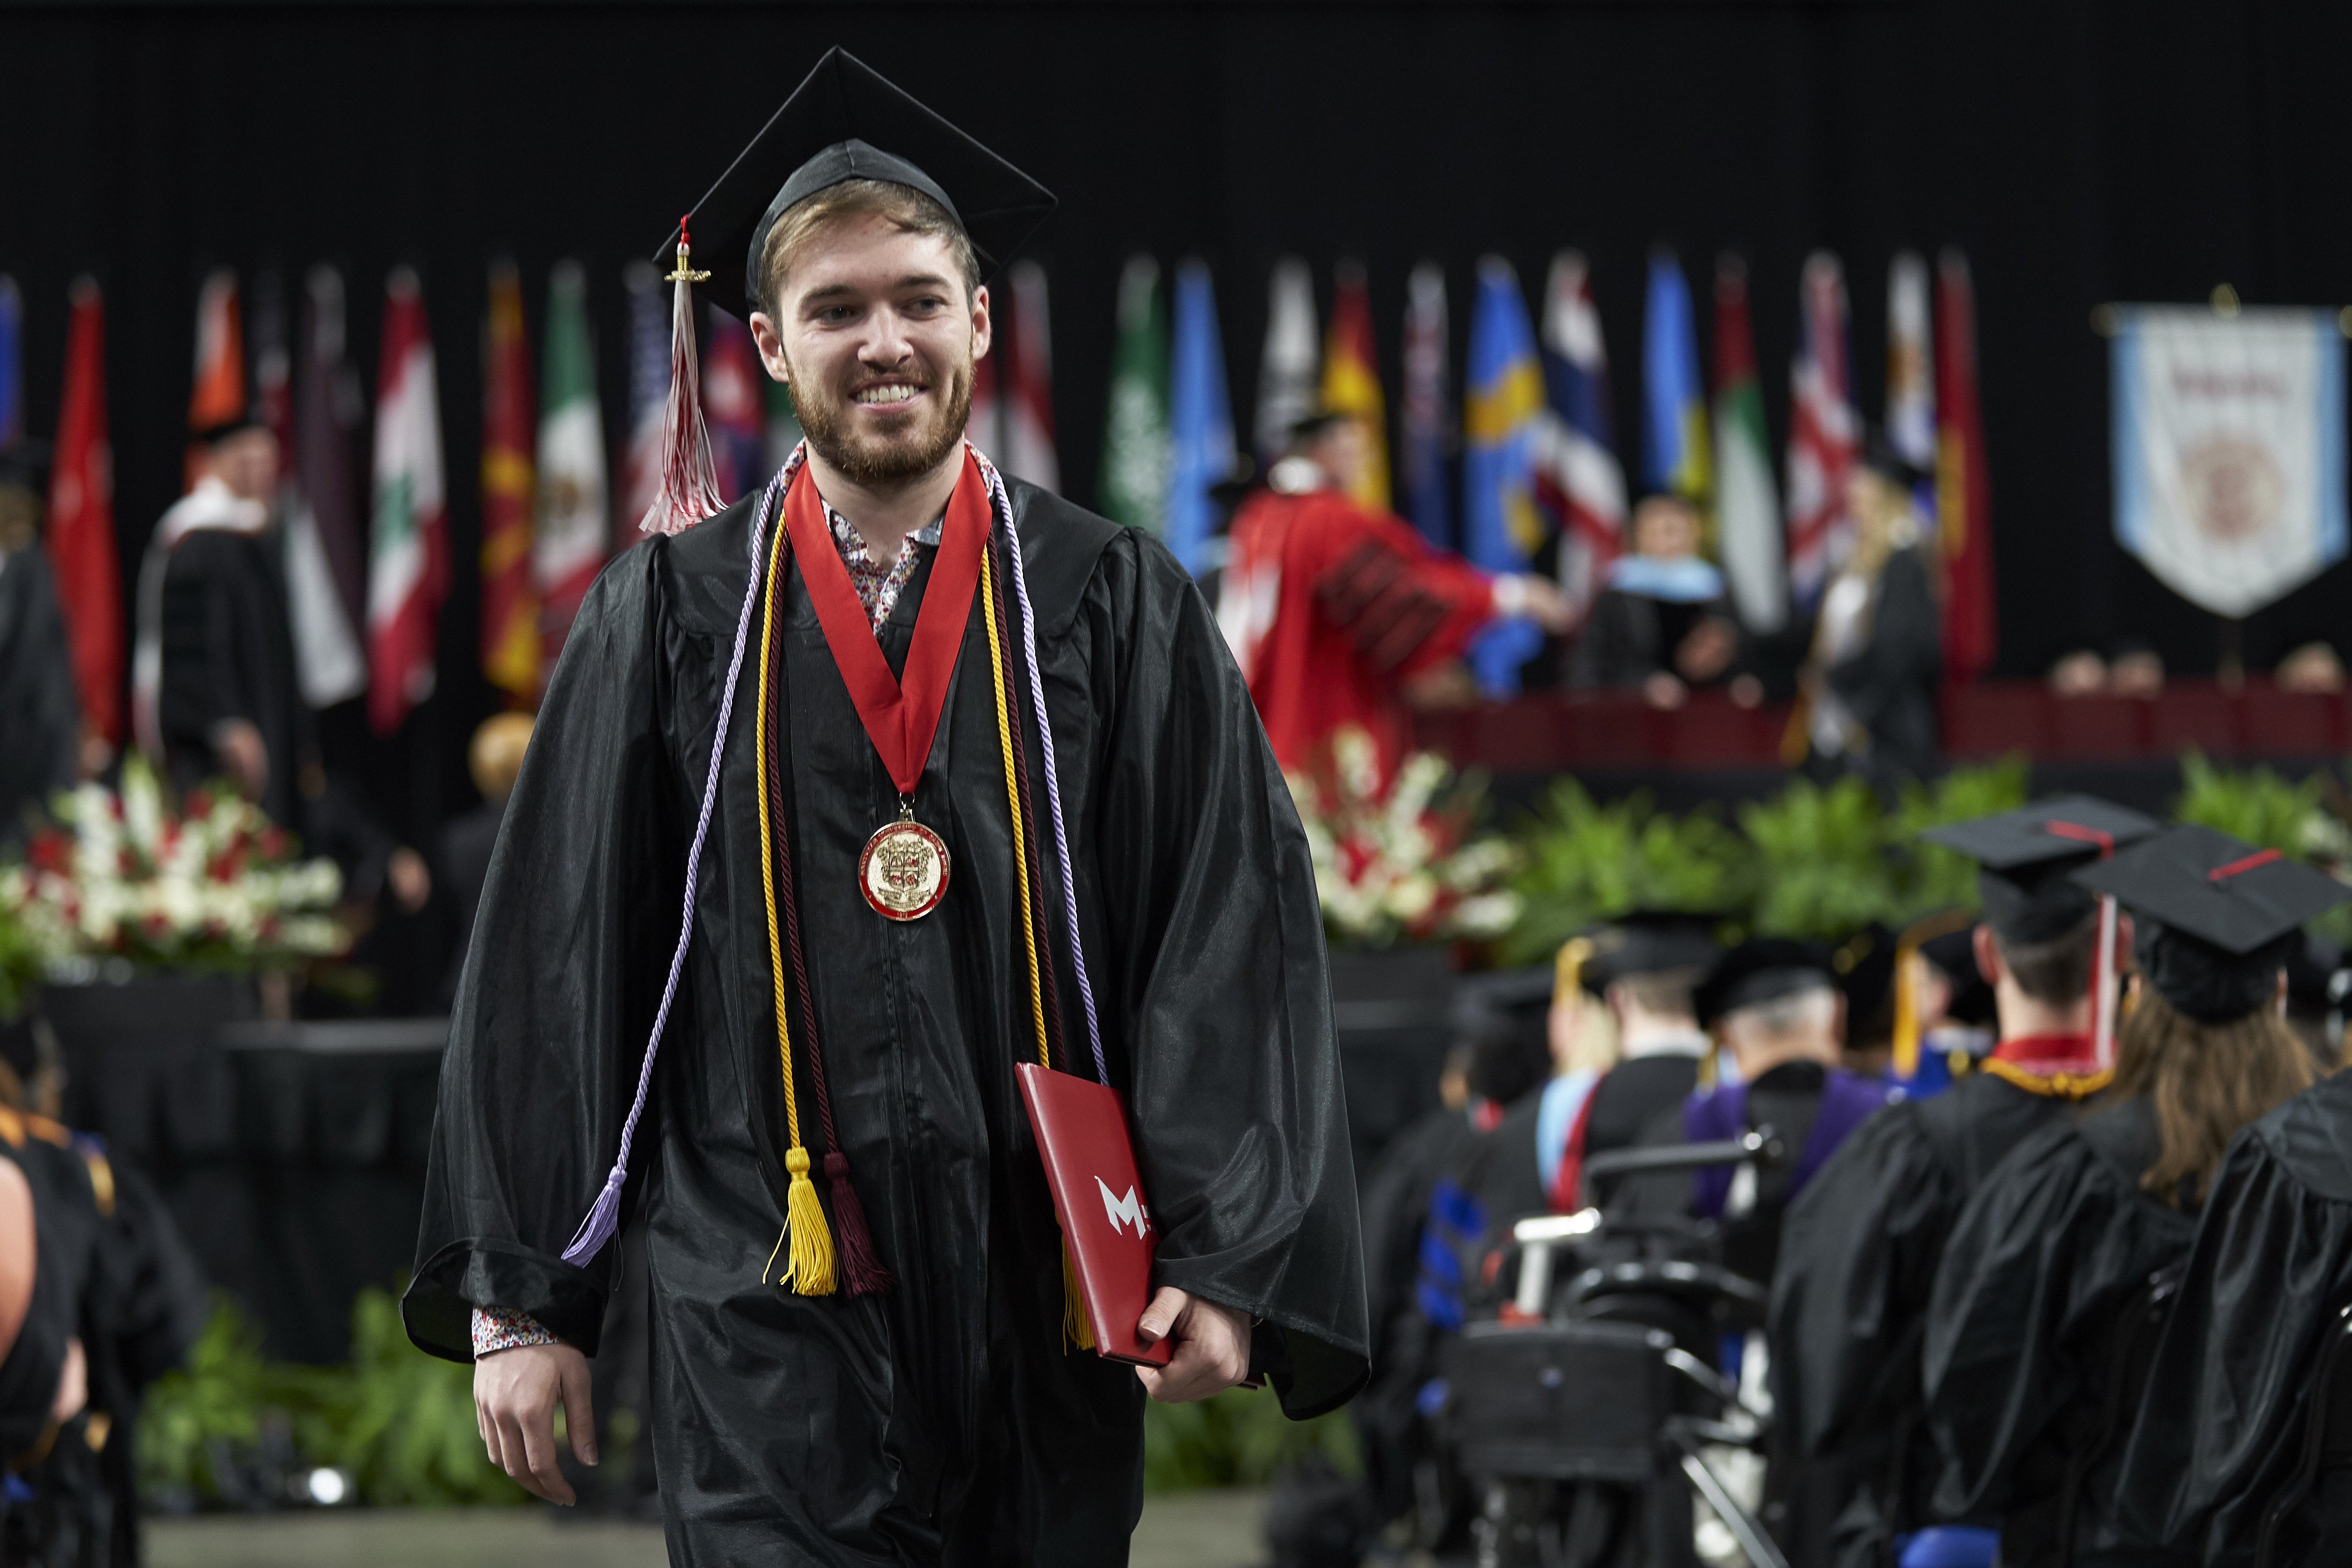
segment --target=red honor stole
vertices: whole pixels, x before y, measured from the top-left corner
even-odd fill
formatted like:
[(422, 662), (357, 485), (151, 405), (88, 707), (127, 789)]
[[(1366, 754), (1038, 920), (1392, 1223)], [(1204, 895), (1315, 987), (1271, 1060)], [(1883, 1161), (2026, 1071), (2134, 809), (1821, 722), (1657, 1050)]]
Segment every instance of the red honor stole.
[(992, 518), (987, 486), (968, 447), (961, 470), (946, 509), (940, 545), (926, 585), (902, 679), (894, 679), (831, 534), (812, 474), (804, 473), (785, 497), (784, 521), (825, 641), (863, 725), (900, 796), (900, 816), (874, 834), (861, 857), (858, 878), (864, 897), (885, 918), (908, 921), (930, 911), (944, 895), (949, 875), (949, 851), (937, 834), (913, 820), (912, 798), (933, 742), (979, 581), (982, 552)]

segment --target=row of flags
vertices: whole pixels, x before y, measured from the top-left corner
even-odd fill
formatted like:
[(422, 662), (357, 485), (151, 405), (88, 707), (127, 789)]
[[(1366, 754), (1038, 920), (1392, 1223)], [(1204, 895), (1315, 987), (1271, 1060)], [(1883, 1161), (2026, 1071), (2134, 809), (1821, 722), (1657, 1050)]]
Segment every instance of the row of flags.
[[(295, 324), (274, 274), (253, 279), (249, 313), (236, 273), (217, 269), (198, 289), (184, 482), (192, 487), (204, 457), (199, 434), (250, 414), (278, 435), (283, 458), (284, 563), (298, 672), (305, 700), (320, 708), (364, 695), (373, 727), (389, 735), (435, 690), (439, 615), (452, 579), (438, 374), (422, 288), (413, 269), (395, 268), (386, 279), (365, 497), (358, 467), (365, 400), (347, 348), (343, 278), (322, 265), (304, 278)], [(655, 268), (635, 262), (623, 273), (627, 344), (626, 431), (614, 478), (608, 466), (585, 268), (568, 259), (551, 269), (534, 355), (519, 268), (502, 259), (491, 264), (481, 344), (481, 658), (485, 678), (519, 707), (533, 704), (592, 581), (612, 555), (632, 544), (661, 484), (662, 418), (672, 375), (670, 307)], [(122, 742), (125, 634), (107, 436), (103, 301), (96, 282), (84, 277), (70, 290), (66, 375), (51, 472), (47, 536), (68, 621), (78, 689), (89, 726), (117, 746)], [(1033, 262), (1012, 267), (994, 300), (994, 345), (975, 385), (971, 437), (1009, 473), (1057, 489), (1045, 275)], [(721, 498), (730, 500), (762, 485), (801, 437), (788, 390), (767, 377), (748, 327), (713, 310), (699, 377)], [(22, 294), (0, 276), (0, 449), (23, 437)]]
[[(1493, 571), (1522, 571), (1549, 544), (1564, 593), (1587, 607), (1629, 542), (1631, 489), (1614, 431), (1607, 356), (1586, 259), (1566, 249), (1553, 258), (1535, 315), (1510, 263), (1490, 256), (1477, 268), (1458, 420), (1453, 414), (1446, 278), (1430, 262), (1408, 277), (1394, 500), (1369, 295), (1361, 268), (1341, 264), (1328, 322), (1318, 330), (1313, 277), (1303, 261), (1286, 258), (1272, 269), (1252, 436), (1261, 465), (1279, 456), (1296, 422), (1318, 405), (1364, 416), (1375, 456), (1357, 488), (1365, 505), (1400, 508), (1428, 538)], [(1743, 260), (1726, 254), (1715, 269), (1712, 378), (1704, 372), (1698, 310), (1679, 258), (1663, 248), (1650, 258), (1644, 299), (1640, 489), (1682, 496), (1698, 509), (1740, 619), (1752, 632), (1776, 633), (1812, 607), (1851, 539), (1844, 489), (1861, 452), (1864, 425), (1852, 378), (1847, 287), (1837, 258), (1817, 251), (1802, 267), (1783, 484), (1776, 482)], [(1169, 291), (1152, 258), (1137, 256), (1122, 273), (1103, 461), (1102, 509), (1116, 521), (1156, 531), (1196, 574), (1217, 563), (1210, 488), (1228, 478), (1235, 448), (1210, 272), (1196, 259), (1181, 263)], [(1948, 250), (1933, 272), (1916, 253), (1895, 257), (1889, 274), (1885, 431), (1898, 454), (1927, 475), (1918, 510), (1935, 528), (1948, 672), (1966, 679), (1989, 668), (1995, 651), (1988, 489), (1976, 382), (1972, 287), (1964, 258)], [(1539, 640), (1531, 625), (1496, 626), (1472, 652), (1486, 689), (1505, 694)], [(1460, 451), (1460, 489), (1449, 484), (1449, 458)]]

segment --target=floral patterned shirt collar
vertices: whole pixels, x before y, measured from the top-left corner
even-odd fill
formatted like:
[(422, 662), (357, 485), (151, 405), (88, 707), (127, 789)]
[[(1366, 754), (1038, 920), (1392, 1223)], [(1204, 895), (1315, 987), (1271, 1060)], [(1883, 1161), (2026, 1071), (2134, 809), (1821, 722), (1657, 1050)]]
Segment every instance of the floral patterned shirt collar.
[(904, 588), (922, 559), (917, 547), (935, 548), (941, 538), (944, 514), (905, 537), (896, 559), (886, 565), (876, 559), (852, 522), (821, 500), (824, 513), (854, 587), (877, 637), (895, 608)]

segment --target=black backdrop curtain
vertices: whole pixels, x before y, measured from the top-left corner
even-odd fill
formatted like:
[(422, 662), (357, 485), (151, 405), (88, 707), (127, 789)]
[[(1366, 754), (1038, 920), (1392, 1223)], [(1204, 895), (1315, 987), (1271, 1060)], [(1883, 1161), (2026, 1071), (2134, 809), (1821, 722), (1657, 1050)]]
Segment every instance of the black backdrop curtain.
[[(418, 267), (438, 350), (457, 584), (442, 619), (440, 711), (418, 721), (438, 760), (412, 791), (387, 748), (383, 804), (418, 837), (466, 798), (462, 740), (490, 702), (478, 673), (478, 345), (491, 256), (521, 262), (535, 353), (549, 264), (568, 255), (588, 262), (608, 430), (618, 443), (625, 401), (619, 267), (653, 247), (826, 45), (843, 43), (1055, 187), (1065, 205), (1034, 247), (1052, 277), (1055, 410), (1066, 489), (1094, 496), (1118, 263), (1134, 247), (1213, 265), (1237, 414), (1247, 428), (1269, 266), (1286, 251), (1308, 258), (1328, 309), (1333, 260), (1366, 259), (1393, 408), (1405, 270), (1425, 256), (1447, 267), (1458, 369), (1476, 258), (1507, 255), (1532, 293), (1558, 246), (1589, 253), (1613, 365), (1621, 452), (1636, 463), (1642, 268), (1654, 242), (1678, 246), (1712, 337), (1706, 291), (1719, 248), (1746, 252), (1775, 444), (1784, 441), (1798, 267), (1815, 246), (1842, 254), (1853, 299), (1853, 352), (1864, 408), (1881, 405), (1885, 267), (1897, 248), (1962, 246), (1975, 268), (2000, 607), (2001, 673), (2033, 674), (2067, 648), (2141, 634), (2179, 670), (2212, 668), (2219, 624), (2170, 595), (2109, 542), (2105, 349), (2086, 323), (2100, 300), (2199, 300), (2225, 279), (2251, 304), (2352, 300), (2352, 205), (2343, 199), (2352, 10), (2322, 5), (2168, 0), (1680, 5), (115, 5), (0, 6), (0, 263), (26, 289), (29, 427), (54, 428), (68, 278), (89, 268), (106, 288), (110, 393), (125, 585), (154, 519), (176, 494), (198, 280), (208, 267), (346, 269), (355, 355), (372, 386), (385, 268)], [(2256, 668), (2306, 636), (2336, 634), (2343, 567), (2247, 625), (2243, 651)]]

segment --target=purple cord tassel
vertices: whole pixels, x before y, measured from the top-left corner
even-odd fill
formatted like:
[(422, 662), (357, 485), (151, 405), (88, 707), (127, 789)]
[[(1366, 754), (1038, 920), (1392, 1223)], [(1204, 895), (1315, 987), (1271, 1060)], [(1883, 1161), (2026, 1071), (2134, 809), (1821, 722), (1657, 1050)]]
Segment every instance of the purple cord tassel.
[(677, 992), (692, 931), (700, 858), (714, 809), (736, 686), (745, 652), (752, 610), (760, 595), (765, 528), (780, 490), (787, 484), (802, 456), (798, 449), (769, 483), (751, 530), (750, 576), (715, 728), (704, 795), (688, 857), (682, 922), (664, 992), (645, 1052), (633, 1104), (624, 1123), (616, 1161), (603, 1187), (562, 1257), (566, 1263), (583, 1265), (612, 1237), (617, 1228), (622, 1191), (626, 1179), (633, 1140), (647, 1097), (659, 1042)]
[(1108, 1085), (1107, 1064), (1080, 932), (1072, 860), (1066, 830), (1053, 733), (1045, 698), (1037, 650), (1034, 614), (1027, 592), (1019, 539), (1013, 526), (1013, 510), (1001, 477), (992, 464), (985, 466), (1000, 513), (1005, 521), (1013, 578), (1021, 615), (1025, 665), (1041, 740), (1045, 780), (1064, 896), (1065, 911), (1075, 973), (1086, 1016), (1088, 1037), (1099, 1083)]

